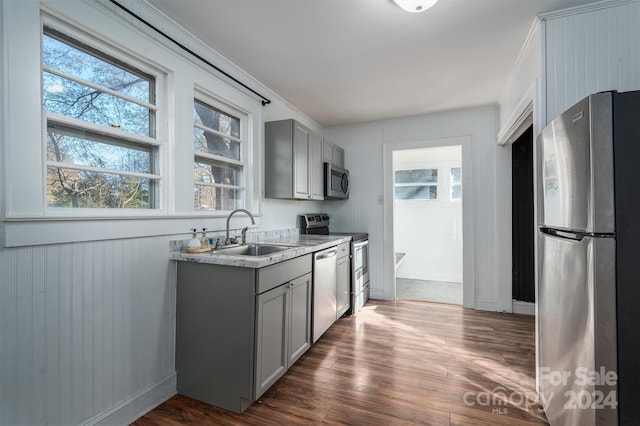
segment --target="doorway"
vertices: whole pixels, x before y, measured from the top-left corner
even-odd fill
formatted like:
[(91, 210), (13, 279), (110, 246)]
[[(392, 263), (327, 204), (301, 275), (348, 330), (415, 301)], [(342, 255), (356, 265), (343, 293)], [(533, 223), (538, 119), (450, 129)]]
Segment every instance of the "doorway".
[(533, 126), (529, 126), (523, 133), (512, 145), (512, 297), (515, 302), (522, 302), (535, 303), (535, 266), (534, 233), (535, 224), (534, 213), (534, 159)]
[(463, 299), (462, 266), (463, 262), (462, 207), (462, 145), (440, 147), (399, 150), (393, 152), (394, 198), (393, 202), (394, 216), (394, 244), (396, 251), (396, 298), (462, 305)]
[(463, 307), (475, 307), (475, 260), (474, 249), (475, 245), (474, 216), (474, 185), (472, 161), (473, 157), (471, 139), (468, 135), (448, 138), (400, 142), (388, 142), (383, 145), (383, 195), (379, 197), (379, 202), (383, 207), (383, 221), (384, 225), (382, 250), (383, 258), (383, 298), (387, 300), (394, 300), (396, 296), (396, 252), (394, 238), (394, 203), (395, 191), (394, 184), (393, 157), (395, 152), (406, 150), (455, 146), (461, 146), (462, 156), (462, 162), (461, 167), (464, 172), (461, 177), (464, 193), (462, 203), (462, 229), (463, 243), (462, 267)]

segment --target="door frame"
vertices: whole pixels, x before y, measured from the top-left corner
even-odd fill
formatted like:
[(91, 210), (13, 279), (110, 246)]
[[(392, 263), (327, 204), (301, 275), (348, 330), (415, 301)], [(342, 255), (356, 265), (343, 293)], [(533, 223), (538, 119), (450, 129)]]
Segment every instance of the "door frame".
[(383, 222), (383, 291), (385, 300), (396, 300), (395, 271), (394, 215), (394, 187), (393, 164), (393, 152), (401, 150), (458, 146), (462, 146), (462, 176), (463, 194), (462, 198), (463, 226), (463, 306), (469, 308), (475, 308), (475, 258), (474, 254), (475, 242), (473, 215), (473, 198), (474, 200), (471, 136), (461, 136), (446, 138), (399, 142), (389, 142), (383, 144), (383, 199), (387, 201), (384, 203)]

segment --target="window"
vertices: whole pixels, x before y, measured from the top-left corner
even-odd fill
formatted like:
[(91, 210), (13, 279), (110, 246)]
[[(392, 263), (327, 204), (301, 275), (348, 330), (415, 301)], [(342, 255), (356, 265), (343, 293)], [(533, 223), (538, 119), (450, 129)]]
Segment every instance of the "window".
[(158, 173), (158, 142), (156, 134), (155, 78), (150, 75), (68, 37), (53, 29), (45, 27), (42, 40), (42, 96), (46, 119), (46, 168), (47, 206), (58, 208), (117, 208), (152, 209), (158, 206), (158, 184), (161, 177)]
[(410, 170), (397, 170), (395, 173), (395, 199), (400, 200), (436, 200), (438, 195), (438, 169), (412, 169)]
[(452, 167), (450, 170), (450, 201), (457, 201), (461, 200), (462, 196), (462, 167)]
[(222, 210), (232, 210), (245, 207), (245, 193), (246, 143), (242, 129), (243, 120), (238, 117), (240, 113), (230, 111), (229, 107), (217, 108), (196, 99), (194, 103), (193, 113), (194, 119), (194, 150), (195, 154), (194, 187), (194, 208), (199, 211)]

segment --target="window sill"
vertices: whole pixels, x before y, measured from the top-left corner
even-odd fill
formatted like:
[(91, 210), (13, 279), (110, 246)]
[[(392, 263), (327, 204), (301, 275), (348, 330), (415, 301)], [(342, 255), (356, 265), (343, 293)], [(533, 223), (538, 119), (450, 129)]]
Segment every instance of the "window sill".
[[(218, 231), (226, 229), (226, 219), (229, 212), (205, 212), (196, 212), (188, 214), (169, 216), (146, 216), (124, 217), (120, 216), (100, 217), (42, 217), (32, 218), (26, 217), (6, 218), (0, 224), (0, 246), (7, 247), (18, 247), (118, 239), (154, 237), (174, 235), (180, 238), (188, 238), (191, 234), (190, 229), (195, 228), (199, 230), (206, 228), (210, 231)], [(249, 219), (239, 215), (234, 215), (232, 222), (232, 229), (238, 229)], [(261, 214), (254, 214), (256, 225), (260, 226)]]

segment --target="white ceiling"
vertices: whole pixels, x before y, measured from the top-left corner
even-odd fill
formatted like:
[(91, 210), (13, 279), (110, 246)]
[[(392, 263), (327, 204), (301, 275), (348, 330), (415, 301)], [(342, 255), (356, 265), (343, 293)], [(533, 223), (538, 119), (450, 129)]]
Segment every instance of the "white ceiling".
[(413, 14), (405, 12), (389, 0), (147, 0), (153, 5), (321, 125), (328, 126), (419, 114), (471, 106), (496, 103), (537, 14), (592, 2), (596, 0), (441, 0), (429, 11)]

